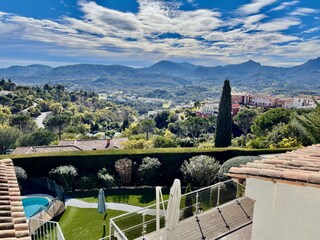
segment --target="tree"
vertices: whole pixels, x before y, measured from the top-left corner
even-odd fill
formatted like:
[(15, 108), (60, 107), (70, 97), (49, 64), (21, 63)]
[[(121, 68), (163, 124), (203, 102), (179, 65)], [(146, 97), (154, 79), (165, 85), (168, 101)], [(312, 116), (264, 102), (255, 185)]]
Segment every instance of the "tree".
[(268, 111), (258, 116), (254, 121), (252, 127), (252, 131), (255, 135), (260, 136), (264, 136), (268, 134), (276, 124), (282, 123), (286, 124), (290, 122), (291, 118), (291, 111), (287, 109), (281, 108), (276, 108), (274, 109), (268, 110)]
[(156, 125), (156, 122), (152, 119), (147, 119), (143, 120), (140, 124), (140, 127), (141, 131), (146, 133), (146, 140), (149, 140), (149, 133), (153, 132)]
[(121, 127), (122, 131), (124, 131), (127, 127), (128, 129), (130, 122), (129, 124), (129, 120), (128, 117), (125, 117), (123, 121), (123, 123)]
[(60, 141), (61, 139), (61, 137), (65, 128), (70, 124), (71, 120), (70, 116), (66, 115), (56, 115), (49, 118), (46, 124), (46, 126), (49, 130), (53, 130), (58, 132), (57, 133)]
[(39, 129), (35, 131), (30, 133), (24, 134), (18, 141), (18, 145), (21, 146), (43, 146), (48, 145), (52, 142), (57, 138), (56, 134), (44, 129)]
[(199, 187), (207, 186), (213, 183), (217, 177), (217, 174), (219, 170), (220, 166), (219, 162), (217, 161), (212, 157), (205, 155), (201, 155), (190, 158), (189, 161), (184, 161), (184, 162), (181, 167), (181, 171), (186, 180), (190, 180), (196, 185), (201, 186)]
[(161, 112), (156, 114), (155, 118), (154, 119), (156, 123), (156, 127), (160, 129), (165, 128), (168, 126), (168, 120), (170, 113), (169, 111), (163, 111)]
[(237, 124), (243, 133), (243, 145), (246, 145), (246, 141), (247, 135), (254, 120), (257, 116), (257, 115), (256, 111), (247, 109), (242, 109), (234, 118), (235, 123)]
[(203, 118), (195, 117), (189, 117), (185, 122), (185, 124), (187, 131), (193, 139), (194, 142), (196, 142), (195, 140), (199, 137), (201, 133), (202, 133), (208, 128), (207, 119)]
[(296, 116), (296, 119), (301, 125), (305, 131), (312, 140), (313, 143), (320, 143), (320, 104), (319, 104), (316, 102), (317, 107), (311, 112), (302, 116)]
[(4, 107), (11, 104), (12, 102), (11, 98), (10, 98), (6, 96), (0, 96), (0, 104)]
[(0, 125), (0, 153), (5, 154), (7, 149), (15, 147), (16, 142), (17, 140), (20, 136), (21, 132), (17, 129), (6, 125), (2, 125), (1, 127)]
[(216, 130), (215, 139), (215, 147), (227, 147), (231, 145), (232, 135), (232, 129), (231, 102), (231, 89), (229, 80), (225, 80), (224, 83), (221, 99), (219, 105), (219, 113), (218, 113)]
[(13, 115), (11, 119), (11, 126), (17, 127), (20, 131), (25, 132), (29, 132), (33, 130), (36, 126), (34, 121), (28, 115), (24, 114), (20, 114), (18, 115)]

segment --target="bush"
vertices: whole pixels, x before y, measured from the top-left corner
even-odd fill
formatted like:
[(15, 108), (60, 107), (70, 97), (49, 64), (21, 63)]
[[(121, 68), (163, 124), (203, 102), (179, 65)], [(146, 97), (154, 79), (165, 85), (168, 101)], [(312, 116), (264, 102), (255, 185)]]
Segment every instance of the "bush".
[(146, 149), (150, 147), (151, 146), (151, 142), (143, 139), (138, 139), (140, 140), (129, 140), (122, 143), (123, 148), (126, 149)]
[(189, 138), (186, 138), (178, 139), (178, 143), (180, 146), (181, 147), (192, 147), (194, 146), (194, 142), (193, 139), (192, 139), (188, 137)]
[(115, 180), (113, 176), (109, 174), (107, 170), (104, 168), (103, 168), (98, 172), (97, 176), (100, 183), (100, 187), (101, 186), (105, 188), (110, 188), (115, 186), (116, 184), (115, 185)]
[(18, 182), (19, 181), (27, 179), (27, 172), (21, 167), (15, 166), (14, 168)]
[(147, 184), (153, 185), (155, 184), (159, 174), (159, 169), (161, 164), (159, 160), (157, 158), (153, 158), (147, 157), (142, 159), (142, 164), (140, 165), (138, 170), (140, 174), (143, 181)]
[(201, 187), (211, 185), (215, 180), (220, 167), (219, 162), (218, 162), (212, 157), (205, 155), (199, 155), (201, 156), (196, 156), (189, 159), (189, 162), (185, 160), (181, 167), (181, 171), (184, 177), (191, 180), (197, 185)]
[[(198, 148), (174, 148), (166, 149), (163, 148), (159, 149), (142, 149), (128, 150), (122, 149), (102, 151), (98, 150), (94, 151), (57, 152), (51, 153), (43, 153), (20, 155), (11, 155), (10, 158), (12, 158), (15, 166), (19, 166), (23, 168), (27, 171), (29, 177), (37, 178), (38, 177), (47, 177), (50, 170), (62, 165), (74, 165), (80, 173), (85, 173), (96, 174), (101, 169), (105, 167), (111, 175), (116, 176), (117, 173), (114, 167), (117, 160), (124, 158), (130, 158), (139, 165), (141, 164), (143, 158), (148, 157), (158, 158), (161, 163), (160, 172), (161, 176), (157, 184), (164, 186), (171, 186), (175, 178), (182, 178), (180, 168), (184, 161), (185, 160), (202, 154), (210, 156), (220, 161), (221, 164), (232, 157), (241, 156), (268, 154), (283, 153), (294, 149), (269, 149), (225, 148), (206, 148), (202, 149)], [(133, 175), (132, 183), (136, 183), (141, 179)], [(7, 155), (2, 157), (9, 157)]]
[(60, 166), (51, 170), (49, 173), (50, 178), (51, 178), (54, 180), (63, 187), (65, 191), (72, 191), (74, 188), (74, 184), (75, 180), (78, 175), (77, 169), (74, 166), (70, 165), (66, 165), (64, 166)]
[(155, 148), (170, 148), (177, 147), (178, 144), (177, 144), (176, 140), (170, 137), (160, 136), (158, 136), (154, 138), (154, 142), (153, 143)]
[(79, 179), (78, 184), (78, 188), (82, 190), (90, 190), (96, 188), (97, 184), (97, 178), (94, 176), (83, 176)]
[(221, 166), (218, 173), (218, 177), (222, 182), (230, 178), (224, 175), (224, 174), (228, 173), (229, 169), (232, 167), (238, 167), (243, 164), (245, 164), (249, 162), (252, 162), (256, 160), (260, 160), (262, 158), (258, 156), (238, 156), (240, 157), (235, 157), (228, 160), (224, 163)]
[(132, 168), (132, 160), (131, 160), (127, 158), (123, 158), (125, 159), (121, 159), (115, 162), (115, 168), (119, 175), (121, 179), (122, 183), (122, 184), (127, 185), (131, 182)]

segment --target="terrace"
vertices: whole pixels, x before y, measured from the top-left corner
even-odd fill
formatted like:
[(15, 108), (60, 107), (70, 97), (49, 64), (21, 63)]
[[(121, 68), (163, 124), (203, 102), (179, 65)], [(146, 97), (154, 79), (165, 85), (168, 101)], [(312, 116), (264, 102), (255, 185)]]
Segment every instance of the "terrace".
[[(230, 180), (187, 193), (181, 196), (180, 207), (180, 216), (177, 231), (177, 240), (196, 239), (236, 239), (238, 236), (245, 240), (250, 238), (250, 229), (252, 221), (253, 207), (253, 201), (245, 197), (242, 197), (243, 190), (240, 185), (239, 185)], [(155, 204), (138, 211), (128, 213), (115, 217), (110, 220), (110, 235), (104, 239), (113, 239), (113, 237), (123, 240), (156, 239), (156, 204)], [(160, 202), (163, 207), (160, 213), (160, 225), (162, 228), (160, 234), (162, 233), (165, 221), (165, 211), (168, 201)]]

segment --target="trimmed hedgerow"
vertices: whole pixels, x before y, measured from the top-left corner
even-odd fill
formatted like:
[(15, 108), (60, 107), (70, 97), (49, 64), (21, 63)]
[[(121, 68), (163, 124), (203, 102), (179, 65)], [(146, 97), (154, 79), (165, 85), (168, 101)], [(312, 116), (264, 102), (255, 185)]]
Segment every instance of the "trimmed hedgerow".
[[(64, 152), (23, 155), (7, 155), (4, 157), (11, 157), (15, 165), (22, 167), (27, 171), (29, 177), (41, 177), (48, 176), (49, 171), (52, 169), (62, 165), (72, 165), (76, 167), (80, 176), (85, 173), (96, 174), (101, 168), (106, 168), (109, 173), (114, 176), (118, 175), (114, 167), (117, 160), (125, 158), (131, 159), (135, 165), (141, 165), (143, 157), (158, 158), (161, 164), (159, 172), (159, 180), (156, 184), (170, 186), (175, 178), (182, 178), (180, 168), (183, 162), (195, 156), (202, 155), (207, 155), (213, 157), (218, 160), (221, 164), (232, 157), (241, 156), (256, 156), (262, 154), (268, 154), (281, 153), (294, 149), (252, 149), (230, 148), (172, 148), (168, 149), (164, 148), (162, 149), (146, 149), (124, 150), (94, 151)], [(135, 177), (131, 182), (133, 185), (139, 180)]]

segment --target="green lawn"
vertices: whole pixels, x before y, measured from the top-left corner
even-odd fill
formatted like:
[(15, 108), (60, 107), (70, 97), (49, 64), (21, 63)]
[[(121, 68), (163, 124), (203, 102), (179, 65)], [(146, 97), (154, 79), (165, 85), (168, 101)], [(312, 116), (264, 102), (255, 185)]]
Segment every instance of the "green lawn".
[(162, 107), (166, 109), (170, 108), (170, 107), (172, 103), (172, 101), (168, 101), (164, 103), (163, 103)]
[[(109, 189), (105, 190), (106, 202), (110, 202), (123, 203), (142, 207), (150, 205), (155, 203), (155, 188), (138, 188), (136, 189)], [(75, 198), (88, 202), (97, 202), (98, 190), (93, 191), (78, 191), (66, 194)], [(169, 188), (164, 188), (162, 189), (164, 200), (168, 199), (169, 195)]]
[(58, 221), (66, 240), (97, 240), (103, 237), (103, 224), (106, 224), (106, 232), (105, 237), (109, 232), (109, 219), (118, 215), (125, 213), (121, 211), (108, 210), (107, 220), (103, 220), (103, 215), (97, 213), (97, 209), (89, 209), (72, 207), (68, 207), (66, 211), (62, 215), (59, 219), (55, 219)]

